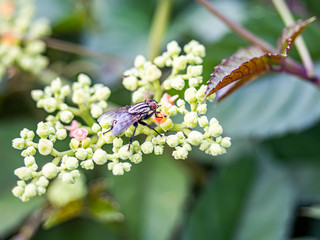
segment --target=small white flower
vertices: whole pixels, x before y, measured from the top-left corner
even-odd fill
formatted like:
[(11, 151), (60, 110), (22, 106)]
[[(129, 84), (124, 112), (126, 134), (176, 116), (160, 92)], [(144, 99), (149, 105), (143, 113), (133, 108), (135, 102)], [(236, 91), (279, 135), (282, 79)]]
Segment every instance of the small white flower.
[(163, 146), (159, 145), (157, 145), (154, 147), (154, 151), (155, 155), (162, 155), (163, 153)]
[(72, 100), (75, 104), (83, 104), (87, 102), (88, 102), (89, 98), (89, 93), (85, 90), (81, 88), (80, 89), (76, 89), (73, 93)]
[(24, 163), (26, 167), (28, 167), (32, 166), (35, 162), (35, 158), (32, 156), (28, 156), (24, 158)]
[(205, 103), (201, 104), (200, 103), (197, 107), (197, 112), (200, 114), (205, 114), (207, 111), (207, 104)]
[(82, 148), (78, 148), (76, 151), (75, 155), (77, 159), (82, 160), (83, 160), (87, 159), (88, 153), (86, 149)]
[(143, 93), (139, 91), (135, 91), (134, 93), (133, 91), (132, 97), (132, 101), (135, 103), (140, 102), (144, 100), (144, 95)]
[(16, 138), (12, 140), (12, 144), (13, 148), (20, 150), (24, 149), (25, 145), (25, 140), (21, 138)]
[(176, 57), (173, 61), (173, 67), (177, 70), (184, 70), (186, 68), (187, 60), (185, 56), (178, 56), (180, 57)]
[(99, 124), (95, 123), (91, 126), (93, 127), (91, 128), (93, 132), (98, 133), (96, 132), (100, 131), (101, 127), (100, 128)]
[(123, 146), (123, 140), (120, 138), (115, 138), (113, 141), (113, 146), (117, 148), (119, 148)]
[(87, 170), (91, 170), (94, 169), (94, 164), (92, 160), (84, 160), (86, 161), (82, 161), (80, 165), (81, 165), (81, 167)]
[(22, 196), (24, 192), (24, 188), (20, 186), (17, 186), (13, 188), (12, 191), (13, 195), (16, 197), (21, 197)]
[(197, 126), (198, 122), (198, 116), (196, 112), (191, 112), (187, 113), (184, 117), (184, 122), (188, 128), (193, 128)]
[(143, 67), (144, 63), (145, 65), (146, 60), (144, 56), (140, 55), (136, 56), (136, 57), (134, 61), (134, 66), (137, 68), (139, 68)]
[(206, 116), (202, 116), (198, 118), (198, 120), (200, 127), (204, 128), (204, 127), (208, 126), (208, 118)]
[(231, 146), (231, 140), (230, 142), (231, 138), (229, 137), (224, 137), (223, 139), (222, 137), (221, 143), (220, 143), (222, 147), (227, 148)]
[(216, 137), (220, 136), (222, 134), (223, 130), (224, 129), (220, 126), (222, 125), (216, 124), (212, 124), (214, 125), (210, 125), (208, 129), (208, 132), (211, 136)]
[(61, 173), (61, 179), (64, 183), (71, 184), (75, 183), (75, 180), (71, 173), (64, 172), (66, 173)]
[(130, 157), (130, 161), (131, 161), (136, 164), (140, 163), (142, 160), (142, 155), (138, 153), (136, 154), (135, 154)]
[(58, 173), (58, 169), (56, 165), (52, 163), (49, 163), (45, 164), (42, 168), (42, 173), (46, 178), (51, 179), (55, 177)]
[(62, 87), (61, 90), (61, 95), (64, 96), (68, 96), (69, 95), (71, 91), (70, 86), (66, 85)]
[(202, 143), (203, 137), (203, 136), (200, 132), (196, 131), (191, 131), (188, 136), (188, 142), (193, 145), (196, 146), (197, 146)]
[(125, 88), (131, 91), (133, 91), (137, 89), (138, 85), (138, 81), (136, 77), (134, 76), (129, 76), (124, 78), (122, 83)]
[(159, 69), (154, 65), (150, 65), (145, 71), (145, 77), (147, 81), (152, 82), (157, 80), (161, 77), (162, 73), (160, 69)]
[(91, 85), (91, 80), (88, 75), (81, 73), (78, 75), (78, 82), (84, 85), (84, 86), (88, 86)]
[(58, 105), (58, 103), (56, 99), (52, 97), (48, 98), (47, 98), (43, 100), (43, 106), (44, 110), (48, 112), (48, 113), (52, 113), (53, 112), (57, 109)]
[(40, 139), (39, 142), (38, 146), (38, 150), (40, 154), (45, 156), (50, 154), (53, 149), (53, 145), (52, 141), (45, 139)]
[(179, 144), (179, 140), (178, 136), (174, 135), (169, 135), (167, 138), (167, 144), (171, 147), (175, 147)]
[(181, 49), (176, 41), (172, 41), (167, 44), (167, 49), (168, 53), (172, 56), (177, 55), (179, 55), (181, 51)]
[(101, 84), (97, 84), (93, 87), (95, 87), (95, 95), (97, 99), (101, 101), (106, 100), (110, 97), (111, 93), (111, 90), (107, 87)]
[(106, 163), (108, 159), (107, 154), (104, 150), (100, 149), (99, 149), (95, 151), (93, 155), (93, 160), (96, 164), (101, 165), (102, 165)]
[(154, 64), (158, 67), (163, 68), (165, 65), (165, 58), (162, 56), (157, 56), (154, 60)]
[(119, 156), (122, 160), (125, 160), (131, 157), (133, 153), (132, 150), (132, 146), (128, 151), (128, 145), (125, 145), (121, 147), (118, 152)]
[(152, 142), (148, 141), (146, 141), (141, 145), (141, 149), (144, 154), (148, 154), (152, 153), (153, 149), (153, 145)]
[(223, 152), (224, 152), (222, 148), (219, 144), (215, 143), (212, 143), (210, 147), (210, 151), (211, 155), (215, 156), (223, 154)]
[(34, 101), (38, 101), (42, 98), (44, 97), (44, 92), (41, 90), (32, 90), (31, 92), (31, 96)]
[(183, 89), (185, 85), (185, 81), (180, 77), (175, 77), (177, 78), (171, 79), (171, 87), (177, 90), (181, 90)]
[(70, 123), (74, 117), (73, 113), (67, 110), (63, 110), (65, 111), (60, 112), (60, 120), (64, 123)]
[(46, 177), (42, 176), (38, 179), (37, 184), (37, 186), (46, 187), (49, 185), (49, 181)]
[(79, 164), (79, 162), (77, 158), (73, 157), (68, 157), (65, 163), (66, 166), (68, 170), (73, 170), (77, 168)]
[(49, 134), (49, 127), (47, 123), (43, 123), (42, 121), (40, 122), (39, 122), (37, 126), (37, 130), (36, 132), (38, 136), (42, 138), (46, 138)]
[(129, 172), (131, 170), (131, 166), (133, 165), (129, 164), (131, 163), (125, 162), (121, 164), (123, 165), (122, 166), (124, 170), (124, 171)]
[(122, 175), (124, 174), (124, 170), (122, 165), (118, 163), (119, 164), (115, 164), (112, 169), (112, 173), (115, 175)]
[(14, 172), (15, 175), (21, 179), (27, 181), (25, 180), (29, 180), (32, 176), (32, 173), (30, 169), (27, 167), (19, 167), (21, 168), (17, 168)]
[(61, 87), (61, 82), (60, 78), (58, 78), (54, 79), (51, 83), (51, 88), (54, 93), (56, 93), (60, 91)]
[(66, 129), (58, 129), (56, 132), (56, 136), (58, 140), (62, 140), (66, 138), (67, 137), (67, 133)]
[(185, 148), (181, 147), (176, 147), (176, 148), (175, 152), (174, 150), (172, 154), (175, 159), (186, 159), (188, 155), (188, 151)]
[(192, 66), (193, 65), (189, 66), (188, 65), (187, 71), (187, 75), (188, 73), (189, 77), (196, 77), (201, 76), (203, 68), (202, 65)]
[(97, 118), (103, 114), (103, 109), (97, 105), (96, 104), (92, 104), (91, 107), (90, 111), (91, 115), (93, 118)]
[(196, 102), (197, 98), (196, 100), (196, 94), (197, 90), (193, 87), (191, 87), (187, 89), (186, 90), (184, 94), (184, 98), (188, 103), (192, 103)]
[(26, 197), (31, 198), (36, 196), (37, 194), (37, 187), (32, 183), (30, 183), (26, 185), (24, 193)]

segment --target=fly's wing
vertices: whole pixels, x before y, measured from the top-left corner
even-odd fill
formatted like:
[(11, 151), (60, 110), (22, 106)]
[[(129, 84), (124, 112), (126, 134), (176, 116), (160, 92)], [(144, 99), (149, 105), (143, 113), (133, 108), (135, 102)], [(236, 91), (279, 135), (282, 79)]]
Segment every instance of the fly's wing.
[(96, 120), (100, 123), (108, 121), (112, 121), (115, 120), (116, 116), (120, 113), (122, 112), (126, 112), (128, 108), (126, 105), (125, 107), (121, 107), (116, 109), (114, 109), (103, 114)]
[(129, 127), (140, 119), (140, 115), (133, 115), (125, 111), (118, 113), (113, 120), (115, 120), (111, 132), (113, 135), (117, 135), (121, 133)]

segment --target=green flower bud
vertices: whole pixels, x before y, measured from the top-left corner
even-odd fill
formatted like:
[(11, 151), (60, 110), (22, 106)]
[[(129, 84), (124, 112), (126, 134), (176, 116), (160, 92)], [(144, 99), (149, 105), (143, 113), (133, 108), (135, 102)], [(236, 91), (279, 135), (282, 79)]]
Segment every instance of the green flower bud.
[(101, 101), (106, 100), (110, 97), (111, 93), (111, 90), (107, 87), (101, 84), (98, 84), (94, 85), (99, 87), (95, 87), (95, 94), (94, 94), (97, 99)]
[(90, 113), (93, 118), (97, 118), (103, 114), (103, 109), (97, 105), (96, 104), (92, 104), (91, 106)]
[(36, 186), (47, 187), (49, 185), (49, 181), (46, 177), (42, 176), (38, 179), (38, 180), (36, 184), (38, 185)]
[(44, 110), (48, 112), (48, 113), (52, 113), (53, 112), (57, 109), (58, 105), (58, 103), (56, 99), (52, 97), (48, 98), (47, 98), (43, 100), (43, 106)]
[(203, 136), (200, 132), (196, 131), (191, 131), (188, 136), (188, 142), (193, 145), (196, 146), (197, 146), (202, 143), (203, 137)]
[(146, 60), (144, 56), (140, 55), (136, 56), (136, 57), (134, 61), (134, 66), (137, 68), (139, 68), (143, 67), (144, 63), (145, 65)]
[(137, 153), (135, 154), (130, 157), (130, 161), (136, 164), (140, 163), (142, 161), (142, 157), (141, 153)]
[(188, 152), (185, 148), (181, 147), (176, 147), (176, 148), (175, 152), (174, 150), (172, 154), (175, 159), (183, 159), (183, 160), (187, 158), (188, 154)]
[(74, 117), (74, 116), (72, 112), (67, 110), (63, 110), (65, 111), (60, 112), (60, 120), (64, 123), (70, 123)]
[(203, 68), (203, 66), (201, 65), (197, 65), (199, 66), (188, 66), (187, 70), (187, 74), (191, 77), (194, 77), (201, 76)]
[(99, 124), (95, 123), (91, 126), (93, 127), (91, 128), (94, 133), (98, 133), (96, 132), (100, 131), (101, 128)]
[(125, 162), (121, 164), (123, 165), (122, 166), (124, 170), (124, 171), (129, 172), (131, 170), (131, 166), (133, 165), (129, 164), (131, 163)]
[(129, 76), (124, 78), (122, 83), (125, 88), (131, 91), (133, 91), (137, 89), (138, 85), (138, 81), (136, 77), (134, 76)]
[(167, 143), (170, 147), (174, 147), (178, 146), (179, 142), (179, 140), (178, 136), (174, 135), (169, 135), (167, 138)]
[(83, 148), (87, 148), (90, 147), (91, 143), (91, 139), (87, 137), (84, 139), (83, 139), (81, 143), (83, 144), (81, 144)]
[(154, 147), (154, 151), (155, 155), (162, 155), (163, 153), (163, 146), (157, 145)]
[(21, 197), (22, 196), (24, 192), (24, 188), (20, 186), (17, 186), (13, 188), (12, 191), (13, 195), (16, 197)]
[(26, 167), (28, 167), (32, 166), (35, 162), (35, 158), (32, 156), (28, 156), (24, 158), (24, 163)]
[(184, 117), (184, 122), (188, 128), (193, 128), (197, 126), (198, 122), (198, 116), (196, 112), (191, 112), (187, 113)]
[(172, 41), (168, 43), (167, 46), (167, 52), (172, 56), (179, 55), (181, 51), (181, 49), (176, 41)]
[(61, 178), (62, 182), (69, 184), (74, 184), (75, 182), (75, 180), (71, 173), (68, 173), (66, 172), (61, 174)]
[(84, 160), (87, 159), (88, 154), (86, 149), (82, 148), (78, 148), (75, 154), (76, 158), (80, 160)]
[(91, 80), (88, 75), (81, 73), (78, 75), (78, 82), (82, 84), (84, 86), (90, 86), (91, 84)]
[(21, 138), (16, 138), (12, 140), (12, 144), (13, 148), (20, 150), (24, 149), (25, 147), (25, 140)]
[(121, 147), (118, 152), (120, 158), (123, 160), (129, 159), (132, 156), (133, 152), (131, 147), (129, 151), (128, 149), (128, 145), (125, 145)]
[(132, 97), (132, 101), (135, 103), (140, 102), (144, 100), (144, 95), (143, 93), (139, 91), (135, 91), (134, 93), (133, 91)]
[(205, 114), (207, 111), (207, 105), (208, 104), (204, 103), (197, 106), (197, 112), (200, 114)]
[(206, 116), (202, 116), (198, 118), (198, 120), (200, 127), (204, 128), (204, 127), (208, 126), (208, 120)]
[(185, 85), (185, 81), (180, 77), (175, 77), (177, 78), (171, 79), (171, 87), (177, 90), (181, 90), (183, 89)]
[(196, 100), (196, 92), (197, 92), (195, 88), (193, 87), (191, 87), (187, 89), (186, 90), (184, 94), (184, 98), (188, 103), (192, 103), (196, 102), (197, 98)]
[(68, 170), (72, 170), (76, 169), (79, 165), (78, 159), (74, 157), (68, 157), (65, 163), (66, 166)]
[(36, 196), (37, 194), (37, 187), (32, 183), (30, 183), (26, 185), (25, 189), (24, 194), (27, 198), (31, 198)]
[(73, 150), (76, 150), (79, 146), (80, 145), (80, 141), (75, 138), (72, 138), (69, 145), (71, 146), (69, 147)]
[(40, 196), (46, 193), (46, 188), (39, 186), (41, 187), (37, 187), (37, 191), (39, 196)]
[(123, 143), (123, 140), (120, 138), (115, 138), (113, 141), (113, 146), (117, 148), (118, 148), (122, 147)]
[(86, 160), (84, 161), (83, 161), (80, 163), (81, 167), (87, 170), (91, 170), (94, 169), (94, 164), (92, 160)]
[(45, 164), (42, 168), (42, 173), (46, 178), (51, 179), (55, 178), (56, 177), (58, 173), (58, 169), (56, 165), (52, 163), (48, 162), (50, 163)]
[(51, 88), (54, 93), (56, 93), (60, 92), (61, 86), (61, 80), (59, 77), (55, 79), (51, 82)]
[(36, 132), (39, 137), (43, 138), (47, 138), (49, 134), (49, 127), (47, 123), (43, 123), (42, 121), (38, 123), (37, 126), (37, 130)]
[(27, 180), (28, 180), (32, 177), (32, 173), (30, 169), (27, 167), (19, 167), (21, 168), (17, 168), (14, 172), (15, 175), (19, 178), (26, 181)]
[(119, 163), (117, 164), (115, 164), (112, 169), (112, 173), (115, 175), (122, 175), (124, 174), (124, 170), (122, 165)]
[(176, 57), (173, 61), (173, 67), (177, 70), (184, 70), (186, 68), (187, 60), (185, 56), (178, 56), (180, 57)]
[(67, 133), (66, 129), (58, 129), (56, 132), (56, 136), (58, 140), (62, 140), (66, 138), (67, 137)]
[(148, 154), (152, 153), (153, 149), (153, 145), (152, 142), (148, 141), (146, 141), (141, 145), (141, 149), (144, 154)]
[(210, 125), (208, 129), (208, 132), (211, 136), (216, 137), (220, 136), (222, 134), (223, 130), (221, 126), (222, 125), (216, 124), (212, 124), (214, 125)]
[(169, 118), (167, 118), (165, 122), (164, 120), (164, 122), (160, 124), (161, 129), (165, 131), (166, 132), (172, 128), (173, 127), (173, 123), (171, 119)]
[(44, 139), (40, 139), (39, 142), (38, 146), (38, 150), (40, 154), (45, 156), (50, 154), (53, 149), (53, 144), (50, 140)]
[(38, 101), (42, 98), (44, 97), (44, 92), (41, 90), (32, 90), (31, 92), (31, 96), (34, 101)]
[(104, 150), (100, 149), (98, 149), (94, 152), (93, 156), (93, 160), (96, 164), (101, 165), (105, 164), (107, 162), (108, 158), (107, 154)]
[(70, 86), (66, 85), (62, 87), (61, 90), (61, 95), (64, 96), (68, 96), (69, 95), (71, 91)]
[(77, 89), (73, 92), (72, 101), (76, 104), (81, 105), (79, 104), (83, 104), (89, 101), (89, 94), (86, 90), (81, 88), (82, 89)]
[(223, 138), (222, 138), (221, 142), (221, 146), (225, 148), (229, 148), (231, 145), (231, 140), (230, 142), (231, 138), (229, 137), (225, 137)]

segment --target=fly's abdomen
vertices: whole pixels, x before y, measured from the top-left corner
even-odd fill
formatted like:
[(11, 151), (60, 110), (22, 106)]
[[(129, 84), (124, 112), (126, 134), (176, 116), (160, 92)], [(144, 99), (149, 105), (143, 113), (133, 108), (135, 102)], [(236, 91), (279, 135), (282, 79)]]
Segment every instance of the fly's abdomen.
[(146, 114), (150, 111), (150, 107), (144, 102), (142, 102), (131, 106), (128, 110), (129, 113), (132, 114), (139, 114), (141, 115)]

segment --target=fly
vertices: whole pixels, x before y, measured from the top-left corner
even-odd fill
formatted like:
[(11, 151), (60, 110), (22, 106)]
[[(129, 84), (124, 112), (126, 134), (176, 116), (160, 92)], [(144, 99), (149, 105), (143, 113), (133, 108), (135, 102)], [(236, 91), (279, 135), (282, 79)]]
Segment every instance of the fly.
[(98, 122), (101, 123), (110, 120), (113, 122), (109, 130), (103, 133), (104, 134), (111, 131), (112, 135), (117, 135), (121, 133), (125, 130), (132, 125), (135, 127), (132, 136), (130, 137), (128, 150), (130, 150), (130, 146), (136, 131), (138, 124), (140, 124), (148, 127), (154, 131), (159, 135), (162, 136), (159, 132), (155, 130), (156, 129), (143, 121), (151, 118), (153, 114), (158, 118), (160, 112), (157, 111), (158, 103), (154, 100), (146, 99), (148, 100), (131, 105), (114, 109), (103, 114), (98, 118)]

